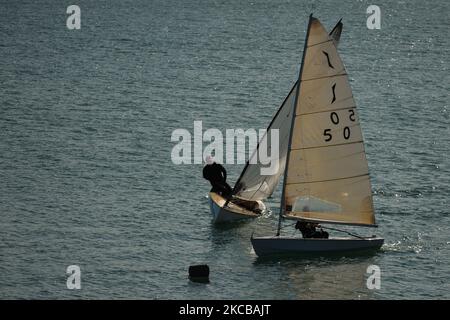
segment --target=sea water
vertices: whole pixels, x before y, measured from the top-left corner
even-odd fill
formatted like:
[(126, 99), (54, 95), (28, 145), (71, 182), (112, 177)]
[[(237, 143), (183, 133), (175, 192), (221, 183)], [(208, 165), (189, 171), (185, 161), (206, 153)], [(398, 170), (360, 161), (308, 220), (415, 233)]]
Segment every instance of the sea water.
[[(81, 10), (80, 29), (69, 30), (66, 25), (68, 4), (57, 1), (26, 1), (3, 2), (0, 16), (0, 298), (29, 298), (248, 299), (414, 299), (450, 298), (449, 159), (450, 150), (449, 89), (449, 1), (323, 1), (265, 0), (73, 1)], [(210, 186), (201, 176), (202, 165), (173, 165), (171, 133), (179, 127), (191, 131), (194, 121), (202, 121), (206, 129), (265, 128), (297, 78), (309, 13), (313, 12), (329, 30), (342, 17), (344, 28), (338, 49), (347, 67), (361, 123), (370, 170), (378, 229), (357, 231), (385, 237), (384, 247), (376, 254), (351, 256), (259, 259), (251, 249), (250, 234), (274, 235), (280, 198), (279, 187), (268, 203), (271, 211), (263, 217), (247, 223), (221, 227), (212, 226), (207, 197)], [(188, 267), (193, 264), (209, 264), (210, 283), (195, 283), (188, 281)], [(373, 3), (380, 7), (381, 29), (367, 29), (367, 7)], [(67, 289), (67, 267), (79, 266), (81, 289)], [(366, 285), (372, 266), (380, 267), (380, 289)], [(235, 182), (244, 165), (226, 165), (231, 185)], [(283, 234), (294, 234), (295, 229), (286, 223)]]

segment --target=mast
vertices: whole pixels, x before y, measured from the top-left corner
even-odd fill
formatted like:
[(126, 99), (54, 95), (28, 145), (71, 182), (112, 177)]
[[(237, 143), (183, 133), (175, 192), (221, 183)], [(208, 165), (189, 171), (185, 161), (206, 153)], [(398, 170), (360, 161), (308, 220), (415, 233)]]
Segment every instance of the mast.
[(289, 164), (290, 150), (291, 145), (292, 141), (292, 136), (295, 119), (295, 117), (300, 89), (302, 75), (306, 53), (309, 36), (310, 32), (311, 23), (313, 18), (311, 13), (309, 17), (308, 25), (307, 30), (302, 57), (301, 65), (297, 82), (297, 86), (295, 98), (293, 108), (293, 115), (291, 120), (291, 124), (289, 138), (287, 155), (283, 181), (281, 200), (280, 207), (278, 225), (276, 237), (280, 235), (281, 225), (283, 212), (285, 204), (285, 190), (287, 174)]

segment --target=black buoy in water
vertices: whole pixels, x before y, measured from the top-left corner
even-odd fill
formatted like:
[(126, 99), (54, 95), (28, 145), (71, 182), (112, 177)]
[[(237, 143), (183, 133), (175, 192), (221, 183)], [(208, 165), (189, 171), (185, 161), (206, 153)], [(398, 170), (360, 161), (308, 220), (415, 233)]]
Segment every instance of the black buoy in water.
[(189, 267), (189, 279), (194, 282), (198, 282), (207, 283), (209, 282), (209, 266), (205, 264), (206, 265), (194, 265)]

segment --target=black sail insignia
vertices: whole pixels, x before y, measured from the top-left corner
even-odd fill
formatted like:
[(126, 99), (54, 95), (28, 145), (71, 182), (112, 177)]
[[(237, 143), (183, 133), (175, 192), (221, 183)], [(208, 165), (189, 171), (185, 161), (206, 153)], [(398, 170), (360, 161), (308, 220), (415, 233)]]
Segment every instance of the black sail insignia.
[(336, 83), (332, 86), (332, 89), (333, 97), (331, 103), (334, 103), (336, 99), (335, 91)]
[(329, 67), (334, 69), (334, 66), (331, 64), (330, 60), (329, 55), (327, 52), (323, 51), (322, 51), (324, 54), (326, 56)]

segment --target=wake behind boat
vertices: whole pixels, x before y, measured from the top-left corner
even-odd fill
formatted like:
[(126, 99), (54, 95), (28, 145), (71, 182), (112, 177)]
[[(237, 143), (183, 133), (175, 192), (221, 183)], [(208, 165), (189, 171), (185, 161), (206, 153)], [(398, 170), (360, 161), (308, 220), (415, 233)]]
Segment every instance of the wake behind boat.
[(286, 162), (284, 174), (277, 236), (252, 237), (251, 241), (255, 252), (258, 256), (286, 253), (304, 253), (343, 252), (359, 250), (379, 249), (385, 240), (378, 237), (363, 237), (354, 235), (350, 238), (310, 238), (286, 237), (280, 235), (282, 219), (297, 220), (304, 224), (313, 224), (324, 223), (376, 227), (368, 166), (365, 154), (363, 139), (356, 108), (345, 67), (337, 51), (337, 42), (332, 35), (328, 34), (320, 21), (310, 15), (301, 67), (289, 111), (293, 114), (289, 127)]

